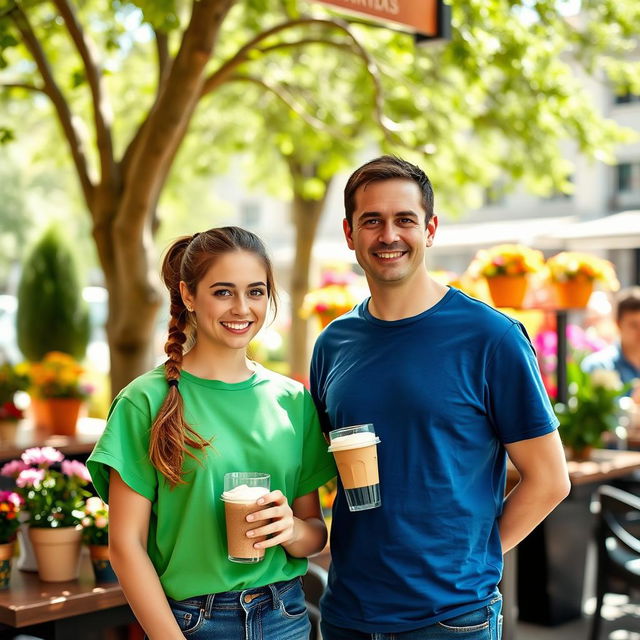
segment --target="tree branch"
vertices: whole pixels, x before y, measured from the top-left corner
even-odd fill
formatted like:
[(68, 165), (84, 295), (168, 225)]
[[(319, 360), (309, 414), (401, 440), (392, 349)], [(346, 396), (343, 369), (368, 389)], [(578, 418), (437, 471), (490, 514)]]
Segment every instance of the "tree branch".
[(111, 184), (115, 175), (115, 165), (111, 132), (111, 117), (102, 86), (101, 74), (91, 52), (89, 43), (73, 9), (68, 0), (53, 0), (65, 23), (68, 32), (82, 60), (91, 92), (94, 120), (101, 170), (102, 184)]
[(169, 53), (168, 42), (168, 34), (158, 29), (154, 29), (158, 67), (157, 96), (161, 93), (171, 68), (172, 60)]
[(262, 88), (274, 95), (292, 111), (311, 127), (318, 130), (326, 132), (334, 136), (345, 137), (345, 131), (332, 127), (323, 121), (313, 116), (306, 110), (302, 107), (296, 104), (295, 99), (293, 95), (286, 95), (282, 87), (277, 87), (268, 83), (265, 80), (244, 74), (234, 74), (226, 80), (226, 83), (237, 82), (245, 82), (253, 84)]
[(308, 44), (318, 44), (329, 45), (335, 48), (341, 48), (355, 54), (356, 51), (352, 43), (344, 42), (329, 42), (325, 39), (321, 38), (306, 38), (295, 41), (289, 41), (272, 45), (256, 49), (263, 54), (267, 54), (273, 51), (289, 48), (304, 46)]
[[(235, 55), (224, 63), (207, 78), (203, 86), (202, 95), (208, 94), (230, 79), (235, 69), (249, 59), (252, 50), (261, 50), (258, 46), (261, 42), (278, 33), (305, 25), (318, 25), (339, 31), (347, 35), (353, 46), (348, 49), (361, 59), (372, 82), (374, 96), (373, 109), (373, 117), (380, 127), (386, 140), (394, 144), (404, 144), (397, 133), (400, 129), (399, 125), (384, 115), (383, 104), (383, 93), (376, 64), (371, 57), (351, 31), (347, 23), (336, 19), (315, 18), (310, 16), (294, 20), (290, 20), (275, 26), (257, 35), (237, 51)], [(335, 43), (330, 40), (319, 40), (327, 45), (344, 49), (346, 43)], [(264, 50), (273, 50), (281, 47), (292, 46), (296, 43), (283, 43), (279, 45), (273, 45)], [(306, 39), (301, 39), (298, 44), (306, 44)]]
[(66, 100), (55, 80), (48, 60), (32, 28), (26, 15), (19, 6), (14, 5), (9, 14), (21, 34), (23, 41), (33, 58), (41, 75), (44, 85), (43, 92), (49, 97), (52, 102), (70, 149), (87, 206), (91, 212), (94, 192), (94, 186), (91, 181), (88, 174), (86, 157), (81, 142), (80, 137), (73, 123), (73, 117)]
[(11, 89), (17, 88), (26, 90), (34, 92), (42, 93), (46, 95), (46, 90), (44, 87), (40, 87), (27, 83), (14, 82), (12, 83), (0, 83), (0, 88)]

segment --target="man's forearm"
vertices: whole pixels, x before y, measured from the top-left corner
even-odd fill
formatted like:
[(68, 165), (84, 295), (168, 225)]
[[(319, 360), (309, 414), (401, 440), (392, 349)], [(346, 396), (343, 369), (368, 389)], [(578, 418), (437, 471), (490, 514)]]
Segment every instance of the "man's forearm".
[(518, 485), (513, 489), (505, 500), (504, 509), (499, 524), (501, 541), (503, 554), (513, 548), (533, 530), (568, 494), (569, 487), (567, 483), (562, 482), (558, 484), (543, 484), (529, 480), (522, 479)]

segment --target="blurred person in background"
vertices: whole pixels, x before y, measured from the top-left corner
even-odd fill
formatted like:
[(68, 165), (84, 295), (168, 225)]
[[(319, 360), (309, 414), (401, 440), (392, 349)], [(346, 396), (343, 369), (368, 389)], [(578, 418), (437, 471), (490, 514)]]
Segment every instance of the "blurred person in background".
[(615, 317), (619, 335), (619, 341), (585, 357), (580, 365), (585, 372), (590, 372), (601, 369), (616, 371), (623, 383), (636, 382), (628, 393), (632, 394), (636, 403), (640, 403), (640, 286), (633, 286), (619, 291), (615, 300)]

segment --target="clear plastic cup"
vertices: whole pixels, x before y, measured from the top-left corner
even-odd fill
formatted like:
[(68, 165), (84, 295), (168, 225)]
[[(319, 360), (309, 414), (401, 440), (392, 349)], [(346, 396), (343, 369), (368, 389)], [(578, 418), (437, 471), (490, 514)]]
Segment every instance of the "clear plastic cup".
[(375, 508), (381, 506), (377, 456), (377, 445), (381, 440), (376, 436), (372, 423), (339, 428), (329, 432), (330, 442), (329, 451), (333, 453), (345, 492), (348, 506), (350, 511), (360, 511)]
[(231, 562), (250, 564), (263, 561), (265, 550), (253, 548), (254, 543), (265, 540), (266, 536), (250, 538), (246, 536), (247, 531), (262, 525), (246, 522), (246, 516), (261, 509), (256, 503), (262, 495), (266, 495), (270, 489), (270, 475), (265, 473), (249, 472), (231, 472), (224, 475), (224, 493), (220, 496), (225, 505), (225, 510), (228, 556)]

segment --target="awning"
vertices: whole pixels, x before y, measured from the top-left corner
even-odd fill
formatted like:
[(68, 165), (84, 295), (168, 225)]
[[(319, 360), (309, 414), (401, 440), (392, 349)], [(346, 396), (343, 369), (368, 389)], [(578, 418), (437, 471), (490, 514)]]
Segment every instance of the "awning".
[(622, 212), (582, 222), (571, 224), (555, 229), (547, 235), (547, 240), (551, 242), (555, 241), (563, 243), (565, 249), (613, 249), (640, 248), (640, 210)]

